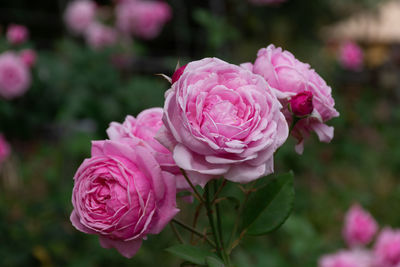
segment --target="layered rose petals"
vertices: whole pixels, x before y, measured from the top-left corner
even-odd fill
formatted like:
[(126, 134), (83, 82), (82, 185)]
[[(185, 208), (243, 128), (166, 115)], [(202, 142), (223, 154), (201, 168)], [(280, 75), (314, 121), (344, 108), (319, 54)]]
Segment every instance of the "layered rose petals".
[[(307, 64), (301, 62), (294, 57), (291, 53), (271, 45), (266, 48), (260, 49), (253, 67), (253, 72), (264, 77), (273, 89), (284, 107), (286, 107), (291, 98), (302, 92), (311, 92), (313, 96), (312, 102), (314, 109), (312, 115), (297, 122), (291, 134), (299, 141), (296, 146), (296, 150), (300, 155), (303, 151), (303, 142), (313, 130), (322, 142), (330, 142), (333, 137), (333, 127), (328, 126), (324, 123), (331, 119), (340, 115), (334, 107), (335, 104), (331, 94), (331, 89), (321, 77)], [(291, 124), (291, 112), (285, 112), (289, 124)]]
[(116, 248), (124, 257), (132, 257), (140, 247), (143, 239), (149, 234), (158, 234), (164, 227), (178, 212), (175, 201), (175, 179), (168, 173), (162, 171), (159, 165), (147, 147), (139, 139), (126, 141), (97, 141), (92, 144), (92, 157), (84, 161), (75, 175), (74, 180), (75, 181), (72, 198), (74, 209), (71, 215), (72, 224), (79, 230), (86, 233), (99, 235), (100, 245), (106, 248)]
[(216, 58), (206, 58), (188, 64), (179, 79), (166, 94), (163, 118), (165, 129), (162, 127), (157, 137), (160, 142), (171, 149), (174, 159), (178, 166), (186, 170), (194, 183), (204, 186), (207, 181), (213, 178), (222, 176), (231, 181), (245, 183), (256, 179), (262, 176), (273, 172), (273, 155), (277, 148), (283, 144), (288, 135), (288, 127), (284, 117), (280, 110), (281, 105), (265, 80), (245, 69), (225, 62)]

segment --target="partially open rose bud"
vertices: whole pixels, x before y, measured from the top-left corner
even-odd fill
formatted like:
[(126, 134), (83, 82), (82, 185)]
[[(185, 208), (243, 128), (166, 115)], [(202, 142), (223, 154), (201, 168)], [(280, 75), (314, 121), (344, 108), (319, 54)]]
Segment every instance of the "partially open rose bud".
[(177, 69), (173, 75), (172, 76), (172, 82), (170, 83), (174, 84), (178, 79), (179, 81), (179, 79), (183, 73), (185, 69), (187, 64), (185, 65), (184, 65)]
[(314, 109), (312, 99), (313, 101), (313, 96), (311, 92), (307, 91), (302, 91), (304, 92), (299, 93), (290, 99), (289, 104), (290, 102), (290, 107), (294, 115), (298, 116), (299, 117), (303, 117), (311, 114), (313, 110)]

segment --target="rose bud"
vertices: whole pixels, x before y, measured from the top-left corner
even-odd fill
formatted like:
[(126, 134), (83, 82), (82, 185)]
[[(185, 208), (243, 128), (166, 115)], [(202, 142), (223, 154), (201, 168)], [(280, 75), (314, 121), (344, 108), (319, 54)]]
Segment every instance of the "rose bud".
[(311, 114), (313, 110), (313, 105), (312, 101), (313, 97), (312, 93), (308, 91), (304, 91), (304, 92), (299, 93), (293, 97), (289, 100), (291, 110), (295, 116), (299, 117), (303, 117)]
[(85, 233), (98, 235), (101, 246), (105, 248), (115, 248), (124, 256), (129, 258), (136, 254), (147, 234), (158, 234), (179, 211), (176, 207), (176, 198), (175, 179), (171, 174), (162, 171), (159, 165), (145, 144), (140, 139), (131, 139), (127, 141), (93, 141), (92, 146), (92, 157), (84, 161), (77, 171), (74, 177), (74, 185), (72, 197), (73, 210), (70, 219), (75, 228)]
[(378, 229), (378, 225), (374, 219), (367, 211), (363, 210), (361, 206), (357, 204), (354, 204), (347, 213), (345, 218), (345, 222), (343, 232), (343, 236), (345, 240), (350, 247), (355, 246), (368, 244), (372, 239), (376, 233)]
[(178, 80), (179, 80), (179, 79), (183, 73), (187, 65), (188, 64), (184, 65), (177, 69), (172, 76), (172, 78), (170, 79), (172, 79), (171, 83), (173, 84), (174, 83)]

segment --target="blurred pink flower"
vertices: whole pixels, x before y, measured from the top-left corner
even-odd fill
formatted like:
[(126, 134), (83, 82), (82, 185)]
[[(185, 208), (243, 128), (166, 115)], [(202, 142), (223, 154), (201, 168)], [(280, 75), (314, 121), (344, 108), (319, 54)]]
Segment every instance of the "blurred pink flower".
[(65, 11), (64, 18), (65, 22), (67, 26), (73, 33), (78, 34), (83, 34), (94, 20), (96, 9), (96, 3), (92, 1), (88, 0), (76, 0), (69, 3)]
[(116, 43), (117, 39), (117, 35), (116, 31), (112, 28), (104, 25), (100, 23), (94, 22), (89, 27), (86, 31), (85, 34), (85, 38), (88, 45), (94, 49), (100, 49), (105, 47), (114, 45)]
[(284, 2), (286, 2), (286, 0), (250, 0), (248, 1), (256, 5), (276, 5), (280, 4)]
[[(321, 267), (372, 267), (372, 256), (370, 252), (365, 250), (343, 250), (336, 253), (323, 256), (319, 261), (318, 266)], [(382, 267), (384, 266), (379, 266)]]
[(10, 147), (10, 146), (6, 140), (3, 134), (0, 133), (0, 168), (2, 164), (6, 159), (9, 155), (11, 150)]
[(26, 50), (22, 50), (19, 55), (21, 59), (28, 67), (32, 67), (36, 62), (37, 56), (36, 52), (32, 49), (24, 49)]
[(308, 65), (296, 59), (293, 54), (278, 47), (277, 49), (274, 45), (270, 45), (266, 48), (263, 48), (258, 51), (257, 58), (253, 67), (253, 72), (262, 76), (269, 84), (273, 88), (275, 93), (285, 108), (284, 112), (290, 126), (292, 118), (290, 113), (286, 108), (291, 98), (299, 93), (309, 91), (313, 96), (312, 101), (314, 108), (313, 113), (308, 117), (297, 122), (291, 133), (298, 141), (298, 143), (295, 148), (297, 153), (302, 154), (304, 140), (308, 137), (311, 132), (316, 132), (321, 142), (330, 142), (333, 137), (334, 128), (324, 124), (331, 119), (340, 115), (334, 107), (335, 103), (331, 93), (331, 89), (321, 77)]
[(163, 26), (171, 17), (171, 8), (166, 2), (134, 0), (124, 0), (116, 7), (117, 27), (126, 34), (132, 34), (145, 39), (152, 39), (158, 36)]
[(31, 75), (28, 66), (22, 61), (20, 57), (15, 54), (10, 52), (7, 52), (0, 55), (0, 96), (6, 99), (10, 99), (21, 95), (25, 93), (29, 87), (31, 82)]
[(347, 213), (345, 218), (345, 222), (343, 232), (343, 236), (347, 243), (350, 247), (360, 245), (365, 245), (371, 242), (378, 229), (378, 225), (374, 219), (367, 211), (363, 210), (361, 206), (357, 204), (354, 204)]
[(345, 43), (341, 46), (340, 51), (339, 60), (342, 66), (347, 69), (357, 71), (357, 70), (361, 70), (363, 63), (363, 52), (361, 48), (357, 43), (350, 41)]
[(92, 141), (92, 152), (91, 158), (84, 160), (74, 176), (74, 185), (72, 197), (72, 202), (74, 209), (71, 214), (70, 219), (75, 228), (85, 233), (98, 235), (101, 246), (105, 248), (115, 248), (124, 256), (129, 258), (136, 254), (142, 243), (142, 240), (147, 238), (147, 234), (158, 234), (179, 211), (176, 207), (176, 196), (175, 179), (171, 174), (162, 171), (159, 165), (148, 149), (140, 139), (130, 139), (127, 143), (123, 140), (115, 141)]
[(382, 230), (375, 243), (374, 250), (375, 259), (374, 260), (374, 267), (400, 267), (400, 230), (394, 230), (390, 228), (386, 228)]
[(21, 25), (12, 24), (8, 26), (7, 33), (6, 32), (8, 42), (14, 45), (20, 44), (25, 42), (28, 39), (29, 33), (28, 29), (25, 26)]

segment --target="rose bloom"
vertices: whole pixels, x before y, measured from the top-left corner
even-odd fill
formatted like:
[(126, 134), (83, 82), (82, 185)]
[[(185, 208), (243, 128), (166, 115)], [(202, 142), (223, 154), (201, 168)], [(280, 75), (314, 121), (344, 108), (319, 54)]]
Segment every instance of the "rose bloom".
[(96, 9), (96, 3), (92, 1), (88, 0), (76, 0), (69, 3), (65, 11), (64, 16), (64, 20), (67, 26), (73, 33), (78, 34), (83, 34), (94, 20)]
[(361, 70), (363, 63), (363, 52), (361, 48), (357, 43), (349, 41), (343, 44), (340, 49), (339, 60), (342, 66), (346, 69), (352, 70), (355, 71)]
[(174, 159), (177, 165), (187, 171), (193, 183), (204, 186), (208, 180), (222, 176), (231, 181), (236, 182), (246, 183), (273, 172), (273, 153), (286, 141), (288, 134), (288, 127), (284, 116), (280, 110), (281, 106), (274, 93), (262, 77), (238, 66), (233, 65), (216, 58), (206, 58), (188, 64), (179, 78), (166, 93), (163, 120), (164, 124), (157, 135), (157, 139), (172, 151)]
[[(321, 77), (307, 64), (301, 62), (294, 57), (290, 52), (277, 48), (273, 44), (266, 48), (260, 49), (253, 67), (253, 72), (264, 77), (273, 89), (284, 107), (286, 107), (291, 98), (300, 93), (307, 91), (311, 92), (313, 96), (313, 113), (308, 117), (298, 121), (292, 131), (292, 135), (299, 141), (296, 147), (296, 151), (301, 155), (303, 151), (303, 145), (304, 139), (308, 137), (310, 133), (314, 131), (322, 142), (330, 142), (333, 137), (334, 128), (324, 124), (329, 120), (340, 115), (334, 107), (335, 104), (331, 94), (331, 89)], [(285, 114), (289, 124), (292, 122), (292, 115), (285, 109)]]
[(163, 26), (171, 17), (171, 8), (167, 3), (155, 1), (126, 0), (120, 3), (116, 8), (117, 26), (121, 31), (127, 34), (133, 34), (144, 39), (152, 39), (158, 36), (161, 31)]
[(176, 177), (177, 189), (187, 189), (189, 186), (181, 173), (174, 160), (171, 152), (157, 141), (154, 138), (156, 134), (163, 124), (162, 120), (163, 114), (163, 108), (150, 108), (139, 113), (136, 118), (132, 116), (128, 115), (123, 123), (112, 122), (107, 130), (110, 140), (119, 140), (123, 138), (138, 138), (144, 141), (151, 149), (162, 170), (170, 172)]
[(351, 250), (349, 251), (343, 250), (336, 253), (323, 256), (319, 261), (318, 266), (321, 267), (372, 267), (372, 256), (370, 252), (365, 250)]
[(26, 41), (27, 41), (29, 34), (28, 30), (25, 26), (21, 25), (12, 24), (8, 27), (6, 35), (8, 42), (14, 45), (20, 44), (25, 42)]
[(30, 72), (28, 68), (22, 60), (15, 53), (7, 52), (0, 55), (0, 96), (6, 99), (11, 99), (19, 96), (25, 93), (30, 85), (31, 81), (31, 77)]
[(175, 178), (167, 172), (162, 172), (159, 165), (142, 141), (137, 138), (135, 144), (132, 139), (127, 142), (123, 140), (117, 141), (93, 141), (92, 146), (92, 157), (82, 163), (74, 177), (74, 187), (72, 197), (73, 210), (70, 219), (75, 228), (85, 233), (98, 235), (100, 243), (104, 248), (116, 248), (124, 257), (132, 257), (137, 251), (148, 234), (158, 234), (177, 213), (176, 202)]
[(113, 28), (103, 25), (100, 23), (95, 22), (91, 24), (85, 33), (85, 36), (87, 44), (94, 49), (100, 49), (105, 47), (114, 45), (116, 43), (117, 39), (117, 34), (115, 30)]
[(343, 236), (349, 246), (365, 245), (371, 242), (378, 229), (378, 225), (372, 216), (366, 211), (362, 209), (360, 205), (354, 204), (347, 213), (345, 218), (345, 222), (343, 232)]
[(10, 146), (3, 135), (3, 134), (0, 133), (0, 168), (2, 164), (6, 159), (9, 155), (11, 150), (10, 147)]
[(277, 5), (282, 3), (286, 1), (287, 0), (250, 0), (248, 1), (252, 3), (252, 4), (259, 5)]
[(36, 63), (37, 55), (35, 51), (31, 49), (24, 49), (26, 50), (22, 50), (19, 55), (21, 59), (28, 67), (32, 67)]
[(374, 247), (375, 262), (374, 266), (379, 267), (400, 267), (400, 230), (394, 230), (390, 228), (384, 228), (378, 237)]

